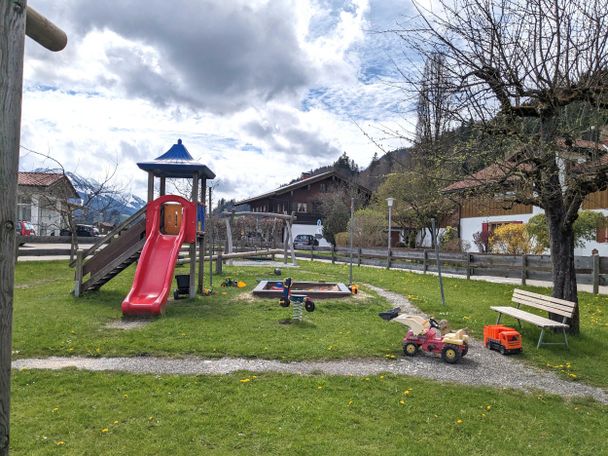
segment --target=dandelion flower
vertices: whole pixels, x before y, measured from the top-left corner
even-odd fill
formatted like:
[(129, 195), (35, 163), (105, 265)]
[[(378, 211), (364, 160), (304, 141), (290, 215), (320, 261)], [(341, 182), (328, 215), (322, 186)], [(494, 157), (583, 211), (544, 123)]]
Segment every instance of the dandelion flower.
[(486, 405), (486, 410), (489, 411), (491, 410), (492, 406), (490, 405)]
[(402, 399), (398, 402), (402, 405), (406, 404), (404, 403), (406, 402)]
[(101, 433), (108, 433), (109, 431), (109, 429), (107, 428), (103, 428), (102, 430), (101, 428)]
[(65, 442), (62, 440), (58, 440), (60, 441), (55, 441), (55, 443), (58, 447), (59, 446), (65, 445)]
[(243, 378), (245, 379), (240, 379), (240, 383), (246, 383), (251, 381), (251, 379), (249, 378)]
[(461, 419), (457, 419), (456, 422), (456, 424), (461, 425), (459, 424), (463, 424), (463, 420)]

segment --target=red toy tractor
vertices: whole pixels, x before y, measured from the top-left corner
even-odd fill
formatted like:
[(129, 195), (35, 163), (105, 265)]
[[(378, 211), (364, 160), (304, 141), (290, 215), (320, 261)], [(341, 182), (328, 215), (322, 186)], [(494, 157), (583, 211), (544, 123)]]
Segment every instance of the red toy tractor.
[(463, 329), (445, 334), (442, 333), (439, 323), (435, 320), (431, 318), (427, 320), (423, 317), (415, 315), (398, 315), (397, 308), (390, 311), (379, 314), (384, 319), (396, 321), (409, 327), (410, 328), (403, 340), (403, 346), (404, 354), (408, 356), (414, 356), (421, 350), (432, 353), (440, 353), (442, 359), (446, 362), (451, 364), (458, 363), (462, 357), (466, 355), (468, 351), (468, 336)]

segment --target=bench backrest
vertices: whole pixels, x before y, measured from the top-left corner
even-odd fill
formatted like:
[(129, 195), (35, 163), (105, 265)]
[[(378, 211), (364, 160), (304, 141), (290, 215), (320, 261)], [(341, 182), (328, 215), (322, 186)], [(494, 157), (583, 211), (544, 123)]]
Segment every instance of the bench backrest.
[(569, 301), (519, 289), (514, 289), (513, 294), (512, 301), (522, 305), (547, 311), (570, 319), (575, 311), (576, 303)]

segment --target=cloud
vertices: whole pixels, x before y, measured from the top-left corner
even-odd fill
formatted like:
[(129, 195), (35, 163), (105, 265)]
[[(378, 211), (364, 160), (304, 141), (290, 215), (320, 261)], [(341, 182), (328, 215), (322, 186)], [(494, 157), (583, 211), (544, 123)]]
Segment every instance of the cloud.
[(135, 163), (159, 156), (181, 137), (193, 156), (209, 166), (222, 182), (214, 196), (230, 199), (254, 195), (279, 186), (299, 176), (302, 171), (332, 163), (344, 150), (360, 164), (368, 164), (375, 149), (352, 120), (371, 130), (400, 117), (400, 91), (382, 82), (396, 76), (389, 64), (400, 51), (386, 35), (368, 34), (368, 30), (382, 30), (404, 6), (400, 0), (233, 0), (223, 2), (207, 0), (149, 1), (37, 0), (36, 8), (67, 31), (68, 47), (60, 53), (50, 53), (29, 42), (26, 49), (22, 143), (36, 150), (51, 151), (70, 169), (92, 178), (119, 160), (119, 178), (131, 183), (145, 197), (145, 175)]
[(187, 0), (175, 3), (162, 0), (149, 0), (144, 3), (131, 1), (110, 1), (82, 0), (69, 9), (69, 21), (76, 37), (69, 44), (73, 46), (90, 34), (101, 34), (110, 31), (127, 40), (129, 45), (106, 43), (103, 58), (107, 59), (108, 68), (121, 88), (130, 96), (146, 97), (163, 106), (169, 101), (188, 104), (196, 108), (218, 113), (231, 112), (270, 100), (292, 97), (313, 79), (314, 69), (307, 53), (302, 50), (294, 25), (298, 20), (294, 15), (294, 1), (253, 2), (242, 0), (224, 2)]

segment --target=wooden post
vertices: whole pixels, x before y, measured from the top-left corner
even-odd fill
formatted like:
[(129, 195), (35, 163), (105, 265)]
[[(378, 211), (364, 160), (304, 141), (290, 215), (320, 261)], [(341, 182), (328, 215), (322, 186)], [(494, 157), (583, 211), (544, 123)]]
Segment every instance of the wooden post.
[(392, 264), (391, 257), (392, 259), (392, 249), (388, 249), (387, 252), (387, 269), (390, 269)]
[(521, 285), (524, 286), (526, 285), (527, 277), (528, 274), (527, 271), (528, 255), (524, 254), (522, 256), (522, 260), (521, 269), (522, 267), (521, 276)]
[(83, 268), (83, 251), (79, 249), (76, 253), (76, 263), (74, 267), (75, 269), (75, 280), (73, 293), (75, 297), (80, 297), (82, 288)]
[(0, 106), (4, 107), (0, 120), (0, 207), (0, 456), (9, 455), (10, 431), (10, 381), (12, 346), (12, 314), (14, 290), (14, 274), (16, 258), (15, 233), (17, 207), (16, 202), (19, 149), (23, 71), (24, 39), (25, 33), (50, 50), (58, 51), (64, 48), (67, 42), (65, 33), (33, 9), (27, 7), (27, 0), (0, 0)]
[(23, 56), (26, 14), (26, 1), (17, 2), (2, 0), (0, 4), (0, 76), (0, 106), (4, 107), (0, 120), (0, 192), (2, 196), (0, 200), (0, 455), (8, 455), (9, 447), (10, 407), (10, 385), (12, 338), (12, 317), (14, 286), (16, 219), (17, 210), (16, 199), (19, 151), (23, 65)]
[(159, 196), (164, 196), (166, 193), (166, 178), (164, 177), (160, 177)]
[(357, 265), (360, 266), (361, 266), (362, 248), (361, 247), (358, 248), (358, 252)]
[[(198, 285), (197, 289), (199, 294), (203, 294), (204, 288), (204, 266), (205, 239), (205, 235), (206, 229), (204, 226), (199, 236), (197, 236), (198, 244), (198, 258), (199, 262), (198, 277)], [(202, 212), (204, 218), (205, 208), (204, 206), (206, 201), (206, 178), (202, 177), (200, 185), (200, 202), (202, 206)], [(197, 210), (197, 216), (198, 214), (198, 208)]]
[(467, 261), (466, 266), (466, 279), (470, 281), (471, 271), (472, 256), (470, 253), (466, 253), (466, 257)]
[(331, 258), (332, 264), (335, 264), (336, 260), (336, 248), (335, 244), (332, 244), (332, 248), (331, 253), (332, 253)]
[(310, 259), (312, 262), (314, 259), (314, 240), (312, 244), (311, 243)]
[(426, 274), (428, 270), (428, 252), (425, 248), (423, 251), (423, 273)]
[(593, 290), (593, 294), (598, 294), (599, 292), (599, 283), (600, 261), (600, 256), (598, 255), (592, 255), (592, 276)]
[[(196, 281), (197, 251), (196, 238), (194, 243), (190, 245), (190, 273), (189, 296), (191, 298), (196, 298)], [(199, 180), (198, 173), (194, 173), (193, 177), (192, 188), (192, 202), (198, 205), (198, 184)]]
[(288, 221), (286, 218), (284, 221), (285, 226), (284, 227), (283, 241), (284, 255), (284, 264), (287, 264), (288, 248)]
[(153, 173), (149, 171), (148, 174), (148, 180), (147, 197), (147, 201), (150, 202), (154, 200), (154, 175)]
[(289, 221), (289, 239), (291, 254), (292, 265), (296, 265), (296, 261), (294, 244), (293, 239), (293, 232), (292, 228), (293, 222), (295, 218), (295, 214), (296, 213), (292, 212), (291, 217)]
[(213, 287), (213, 273), (212, 269), (213, 261), (213, 254), (215, 250), (214, 239), (213, 235), (212, 214), (212, 187), (209, 187), (209, 194), (208, 220), (209, 234), (209, 277), (210, 289), (214, 288)]
[(222, 252), (218, 252), (216, 259), (216, 268), (215, 273), (218, 274), (222, 274), (223, 270), (223, 257)]

